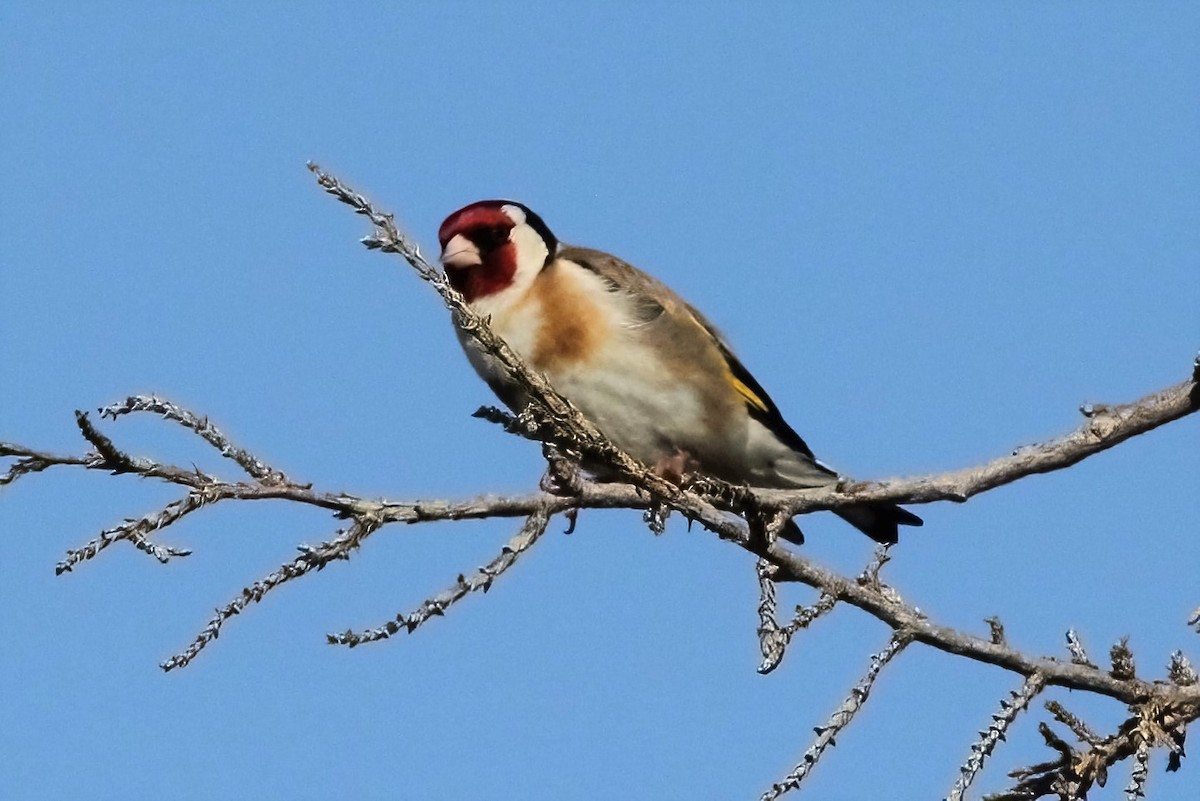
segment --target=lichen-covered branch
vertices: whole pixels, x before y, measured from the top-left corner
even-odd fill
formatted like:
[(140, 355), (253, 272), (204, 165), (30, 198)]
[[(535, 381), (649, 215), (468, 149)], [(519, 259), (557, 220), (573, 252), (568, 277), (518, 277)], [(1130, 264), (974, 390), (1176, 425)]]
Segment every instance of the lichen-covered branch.
[(1005, 792), (988, 796), (986, 801), (1026, 801), (1054, 795), (1061, 799), (1084, 799), (1093, 786), (1105, 786), (1111, 766), (1126, 759), (1132, 759), (1129, 782), (1126, 789), (1129, 798), (1144, 796), (1149, 753), (1152, 748), (1165, 748), (1169, 753), (1167, 771), (1178, 770), (1183, 752), (1184, 731), (1188, 723), (1196, 719), (1199, 710), (1194, 706), (1165, 704), (1154, 700), (1131, 708), (1132, 714), (1114, 734), (1097, 742), (1085, 742), (1085, 748), (1077, 749), (1053, 732), (1046, 723), (1038, 724), (1045, 743), (1058, 755), (1054, 759), (1010, 772), (1017, 783)]
[(178, 405), (154, 396), (133, 395), (120, 402), (99, 409), (100, 416), (116, 420), (123, 415), (141, 412), (156, 413), (166, 419), (172, 420), (195, 433), (219, 451), (221, 455), (237, 463), (249, 475), (260, 482), (272, 484), (290, 483), (284, 474), (272, 468), (244, 449), (236, 446), (215, 426), (205, 417), (200, 417)]
[(761, 796), (760, 801), (771, 801), (798, 787), (811, 772), (827, 748), (835, 744), (835, 738), (852, 720), (868, 699), (875, 680), (886, 665), (909, 644), (910, 640), (903, 631), (895, 633), (885, 648), (872, 656), (868, 670), (830, 717), (825, 725), (816, 728), (816, 738), (790, 773)]
[[(798, 605), (791, 621), (784, 625), (779, 624), (776, 615), (776, 598), (775, 581), (780, 572), (778, 566), (765, 559), (760, 559), (757, 564), (760, 594), (760, 601), (758, 609), (760, 624), (757, 630), (763, 659), (757, 671), (764, 675), (773, 671), (780, 663), (794, 635), (834, 609), (838, 601), (838, 597), (827, 590), (822, 591), (815, 602), (806, 606)], [(881, 581), (879, 575), (882, 568), (890, 559), (887, 545), (882, 545), (877, 548), (874, 556), (855, 581), (861, 585), (866, 585), (893, 601), (898, 601), (899, 597), (894, 590)]]
[(1010, 697), (1001, 700), (999, 710), (992, 715), (991, 723), (980, 734), (980, 739), (973, 744), (966, 760), (959, 770), (960, 775), (945, 801), (960, 801), (987, 759), (1020, 713), (1026, 709), (1031, 701), (1045, 686), (1043, 677), (1038, 672), (1027, 677), (1022, 687), (1010, 693)]
[(401, 631), (411, 633), (431, 618), (444, 615), (448, 608), (473, 592), (480, 591), (487, 592), (496, 578), (505, 572), (545, 533), (550, 517), (544, 506), (528, 517), (518, 533), (502, 548), (501, 553), (487, 564), (469, 575), (460, 574), (451, 586), (434, 597), (427, 599), (415, 610), (408, 614), (399, 614), (382, 626), (361, 632), (348, 631), (327, 635), (327, 642), (354, 647), (361, 644), (383, 640)]
[(187, 549), (171, 548), (149, 540), (151, 534), (176, 522), (184, 516), (201, 508), (210, 501), (203, 491), (194, 490), (181, 499), (172, 502), (158, 512), (135, 519), (127, 519), (122, 525), (102, 531), (98, 536), (79, 548), (68, 550), (65, 557), (56, 565), (55, 572), (59, 574), (70, 571), (79, 563), (97, 557), (101, 551), (117, 542), (128, 541), (138, 549), (165, 564), (173, 557), (187, 556), (192, 552)]
[[(230, 482), (196, 471), (139, 458), (126, 472), (132, 475), (161, 480), (201, 492), (206, 505), (225, 500), (287, 500), (331, 511), (343, 518), (365, 518), (378, 521), (379, 525), (504, 517), (528, 517), (543, 508), (549, 514), (592, 508), (646, 508), (650, 503), (649, 495), (630, 485), (578, 481), (573, 496), (539, 492), (513, 497), (486, 496), (460, 501), (434, 500), (370, 500), (347, 494), (325, 492), (309, 485)], [(1039, 672), (1049, 684), (1091, 691), (1131, 704), (1164, 691), (1162, 686), (1140, 679), (1119, 679), (1092, 665), (1026, 654), (1010, 645), (936, 624), (883, 585), (837, 575), (778, 542), (763, 555), (772, 570), (772, 581), (800, 581), (821, 591), (821, 608), (838, 601), (863, 610), (897, 630), (907, 629), (916, 641), (944, 651), (991, 664), (1028, 676)], [(58, 456), (0, 442), (0, 455), (93, 469), (112, 470), (96, 453), (82, 457)], [(753, 548), (747, 527), (713, 508), (715, 519), (701, 518), (702, 522), (726, 525), (726, 538), (746, 548)], [(1200, 702), (1200, 685), (1170, 690), (1184, 695), (1179, 699)], [(169, 525), (169, 520), (162, 525), (144, 526), (146, 537)], [(796, 617), (800, 628), (810, 615), (801, 608)], [(66, 560), (73, 566), (80, 560), (69, 555)]]
[(758, 608), (759, 624), (757, 631), (762, 659), (758, 668), (759, 673), (766, 674), (772, 671), (780, 664), (791, 636), (779, 623), (776, 616), (777, 610), (776, 586), (772, 576), (774, 568), (767, 560), (759, 558), (756, 565), (760, 597)]
[(768, 555), (771, 562), (781, 568), (780, 573), (826, 592), (837, 600), (862, 609), (895, 629), (908, 631), (914, 641), (928, 645), (942, 651), (1000, 667), (1025, 676), (1042, 673), (1046, 684), (1093, 692), (1131, 704), (1164, 694), (1181, 702), (1200, 703), (1200, 686), (1166, 688), (1162, 685), (1136, 678), (1118, 678), (1094, 666), (1082, 665), (1052, 657), (1044, 657), (1027, 654), (1007, 644), (940, 625), (924, 616), (917, 608), (896, 598), (890, 593), (840, 576), (783, 547), (774, 546)]
[(55, 466), (78, 466), (90, 468), (94, 467), (92, 463), (100, 458), (93, 454), (92, 457), (54, 454), (24, 447), (17, 444), (0, 441), (0, 457), (9, 457), (17, 459), (7, 471), (0, 475), (0, 487), (13, 483), (20, 477), (40, 472)]
[(795, 514), (868, 502), (894, 502), (916, 504), (938, 501), (962, 502), (976, 495), (1033, 475), (1064, 469), (1129, 439), (1196, 412), (1200, 406), (1200, 363), (1200, 357), (1193, 364), (1192, 374), (1187, 380), (1129, 403), (1110, 406), (1094, 405), (1086, 408), (1086, 421), (1078, 430), (1041, 444), (1020, 448), (1010, 455), (998, 458), (984, 465), (941, 474), (884, 482), (866, 482), (822, 490), (755, 492), (759, 501)]
[(364, 516), (356, 518), (351, 526), (338, 532), (334, 538), (317, 546), (301, 546), (299, 556), (283, 565), (260, 580), (243, 589), (240, 595), (216, 611), (215, 615), (187, 648), (159, 665), (166, 671), (186, 666), (213, 640), (218, 637), (223, 626), (226, 622), (252, 604), (260, 602), (267, 593), (285, 583), (301, 577), (314, 570), (321, 570), (332, 561), (345, 559), (372, 533), (379, 528), (380, 520)]

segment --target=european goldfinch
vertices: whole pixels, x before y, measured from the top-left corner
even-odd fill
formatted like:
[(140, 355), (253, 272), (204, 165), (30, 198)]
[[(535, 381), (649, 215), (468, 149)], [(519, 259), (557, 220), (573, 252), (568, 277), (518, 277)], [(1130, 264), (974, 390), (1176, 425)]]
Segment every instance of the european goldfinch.
[[(824, 487), (838, 482), (839, 475), (816, 460), (808, 445), (786, 422), (773, 401), (735, 356), (718, 330), (668, 287), (623, 261), (601, 251), (562, 245), (541, 218), (527, 207), (514, 201), (489, 200), (473, 203), (451, 214), (440, 227), (441, 262), (450, 283), (530, 367), (543, 373), (552, 386), (628, 454), (673, 480), (694, 472), (753, 487), (783, 489)], [(838, 514), (877, 542), (895, 543), (899, 525), (921, 526), (921, 519), (896, 505), (866, 505), (837, 510)], [(473, 367), (509, 408), (520, 411), (524, 400), (497, 364), (460, 330), (459, 338)], [(789, 525), (783, 536), (802, 542), (799, 529)]]

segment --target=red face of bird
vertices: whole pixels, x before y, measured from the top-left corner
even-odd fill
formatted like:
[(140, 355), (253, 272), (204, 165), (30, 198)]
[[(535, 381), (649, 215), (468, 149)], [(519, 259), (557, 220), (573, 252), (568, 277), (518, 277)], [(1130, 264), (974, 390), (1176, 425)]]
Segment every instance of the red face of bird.
[(555, 254), (557, 240), (539, 216), (520, 203), (502, 200), (487, 200), (471, 204), (451, 214), (440, 227), (439, 239), (442, 249), (441, 260), (450, 283), (470, 304), (485, 298), (495, 298), (511, 290), (513, 297), (519, 297)]

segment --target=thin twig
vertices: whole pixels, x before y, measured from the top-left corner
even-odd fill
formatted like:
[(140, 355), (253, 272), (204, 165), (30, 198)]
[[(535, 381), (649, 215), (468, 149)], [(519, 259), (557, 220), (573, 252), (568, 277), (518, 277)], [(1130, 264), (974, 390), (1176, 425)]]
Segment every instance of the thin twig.
[(191, 555), (190, 549), (177, 549), (151, 542), (148, 538), (152, 533), (173, 524), (186, 515), (201, 508), (212, 501), (201, 491), (192, 491), (182, 498), (172, 502), (159, 511), (136, 519), (127, 519), (123, 525), (102, 531), (98, 536), (79, 548), (68, 550), (65, 557), (56, 566), (56, 575), (71, 571), (77, 564), (95, 557), (104, 549), (119, 541), (128, 541), (141, 551), (150, 555), (165, 565), (171, 557)]
[(1087, 724), (1057, 701), (1052, 700), (1046, 702), (1045, 707), (1058, 722), (1070, 729), (1081, 742), (1093, 746), (1102, 743), (1102, 738), (1090, 728)]
[(1019, 714), (1027, 708), (1030, 702), (1046, 685), (1040, 673), (1035, 673), (1027, 677), (1022, 687), (1010, 693), (1011, 698), (1001, 699), (999, 711), (992, 715), (992, 721), (984, 731), (980, 732), (980, 739), (973, 744), (966, 760), (959, 770), (960, 774), (948, 796), (946, 801), (960, 801), (971, 784), (998, 743), (1004, 739), (1009, 728)]
[(54, 466), (89, 466), (100, 459), (95, 455), (82, 457), (71, 455), (60, 455), (41, 452), (12, 443), (0, 442), (0, 457), (15, 457), (19, 459), (4, 474), (0, 475), (0, 486), (10, 484), (22, 476), (40, 472)]
[(1091, 661), (1074, 628), (1069, 628), (1065, 634), (1067, 647), (1071, 657), (1071, 663), (1091, 667), (1097, 666)]
[(872, 687), (881, 670), (912, 641), (902, 632), (896, 632), (885, 648), (872, 656), (868, 670), (824, 726), (816, 727), (817, 737), (792, 771), (783, 779), (762, 795), (760, 801), (773, 801), (785, 793), (797, 788), (810, 773), (828, 747), (835, 745), (835, 737), (850, 723), (869, 697)]
[(401, 631), (411, 633), (434, 616), (443, 616), (447, 609), (471, 593), (478, 591), (487, 592), (496, 578), (506, 571), (545, 533), (551, 515), (543, 508), (528, 517), (517, 534), (510, 539), (498, 556), (469, 576), (460, 574), (452, 585), (437, 595), (422, 602), (420, 606), (409, 614), (399, 614), (382, 626), (360, 632), (350, 630), (340, 633), (327, 635), (327, 642), (352, 647), (362, 644), (386, 639)]
[(1128, 637), (1124, 637), (1110, 648), (1111, 669), (1110, 673), (1115, 678), (1126, 680), (1135, 678), (1136, 674), (1134, 656), (1128, 645)]
[(1135, 801), (1146, 796), (1145, 789), (1149, 772), (1150, 745), (1147, 741), (1143, 740), (1138, 743), (1137, 748), (1133, 756), (1133, 764), (1130, 779), (1125, 789), (1127, 801)]
[(790, 635), (779, 626), (776, 615), (777, 604), (775, 583), (773, 579), (774, 567), (764, 559), (760, 558), (756, 564), (760, 598), (757, 610), (759, 618), (759, 625), (757, 630), (762, 660), (757, 670), (761, 674), (768, 674), (777, 667), (783, 658)]
[(103, 407), (98, 410), (101, 416), (114, 420), (123, 415), (139, 412), (156, 413), (191, 430), (219, 451), (221, 455), (237, 463), (247, 474), (263, 483), (291, 483), (283, 473), (271, 467), (244, 449), (235, 445), (216, 427), (209, 420), (167, 400), (154, 396), (130, 395), (123, 401)]
[(369, 517), (355, 518), (351, 526), (338, 532), (334, 538), (315, 547), (302, 546), (300, 555), (250, 586), (243, 589), (241, 595), (216, 611), (215, 615), (187, 648), (159, 665), (165, 671), (186, 666), (213, 640), (218, 637), (224, 623), (253, 603), (259, 603), (268, 592), (285, 583), (300, 577), (314, 570), (320, 570), (333, 560), (348, 559), (351, 551), (380, 526), (379, 520)]
[(1105, 407), (1106, 411), (1095, 415), (1076, 431), (1042, 444), (1021, 449), (1012, 455), (996, 459), (984, 465), (941, 474), (884, 482), (863, 482), (839, 488), (797, 491), (757, 491), (753, 494), (761, 503), (783, 509), (792, 514), (843, 507), (844, 503), (895, 503), (914, 504), (942, 501), (962, 502), (974, 496), (1032, 475), (1064, 469), (1127, 440), (1195, 412), (1200, 408), (1200, 386), (1194, 375), (1190, 379), (1130, 403)]
[(77, 426), (84, 437), (95, 447), (97, 452), (102, 459), (101, 466), (115, 473), (128, 472), (137, 472), (148, 464), (145, 459), (137, 459), (128, 455), (116, 447), (110, 439), (95, 428), (86, 412), (76, 410), (75, 414)]

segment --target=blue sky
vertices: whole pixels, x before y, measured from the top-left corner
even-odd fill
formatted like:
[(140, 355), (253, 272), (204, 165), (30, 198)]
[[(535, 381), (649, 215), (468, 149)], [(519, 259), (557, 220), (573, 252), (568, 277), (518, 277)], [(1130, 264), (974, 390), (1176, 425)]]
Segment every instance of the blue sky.
[[(90, 5), (13, 2), (0, 9), (0, 139), (7, 189), (0, 197), (0, 438), (60, 451), (82, 451), (72, 412), (153, 391), (209, 415), (242, 444), (292, 475), (325, 488), (400, 499), (530, 491), (541, 473), (538, 449), (468, 415), (491, 398), (462, 357), (440, 303), (399, 261), (362, 250), (363, 222), (317, 190), (303, 164), (313, 158), (386, 206), (429, 249), (445, 214), (480, 197), (513, 197), (537, 209), (563, 240), (610, 250), (663, 278), (714, 319), (818, 456), (860, 478), (963, 468), (1077, 426), (1079, 403), (1124, 401), (1184, 379), (1200, 342), (1200, 9), (1191, 4), (825, 4), (566, 8), (564, 4), (324, 6), (314, 4)], [(217, 606), (337, 525), (319, 513), (272, 504), (214, 507), (167, 532), (164, 541), (196, 552), (166, 568), (127, 548), (55, 578), (54, 562), (103, 528), (158, 508), (179, 494), (156, 484), (58, 470), (0, 491), (0, 604), (7, 614), (0, 668), (0, 775), (5, 798), (756, 798), (785, 773), (888, 636), (880, 625), (844, 608), (798, 639), (778, 672), (758, 677), (753, 560), (676, 520), (656, 539), (633, 512), (585, 513), (574, 536), (552, 533), (491, 590), (409, 637), (351, 651), (324, 645), (324, 632), (381, 624), (490, 558), (516, 529), (515, 521), (384, 529), (351, 560), (277, 592), (236, 620), (190, 668), (164, 676), (156, 664), (187, 644)], [(1189, 418), (1056, 475), (1031, 479), (960, 505), (924, 506), (925, 528), (907, 532), (888, 573), (907, 598), (944, 623), (983, 632), (982, 617), (1000, 615), (1014, 644), (1051, 655), (1073, 625), (1097, 658), (1128, 634), (1143, 675), (1159, 677), (1173, 648), (1200, 655), (1185, 618), (1200, 602), (1199, 421)], [(805, 786), (811, 798), (939, 798), (1014, 676), (914, 647), (886, 670), (870, 704)], [(157, 420), (126, 420), (105, 429), (131, 451), (232, 474), (195, 441)], [(811, 558), (856, 573), (872, 544), (829, 514), (805, 521)], [(1046, 757), (1035, 730), (1041, 707), (1023, 719), (976, 786), (997, 792), (1008, 770)], [(1168, 776), (1155, 759), (1152, 798), (1195, 798), (1197, 766)], [(1117, 704), (1053, 692), (1102, 731), (1121, 720)], [(1097, 798), (1120, 798), (1124, 769)], [(813, 596), (787, 587), (783, 608)]]

